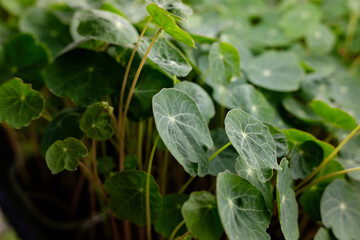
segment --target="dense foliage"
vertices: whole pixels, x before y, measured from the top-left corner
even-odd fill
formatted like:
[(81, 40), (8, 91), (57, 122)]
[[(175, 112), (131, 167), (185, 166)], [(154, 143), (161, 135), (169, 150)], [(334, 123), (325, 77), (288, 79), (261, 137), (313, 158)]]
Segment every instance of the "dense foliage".
[(187, 0), (142, 0), (0, 0), (0, 123), (4, 133), (2, 151), (10, 160), (5, 157), (0, 165), (2, 186), (17, 204), (20, 198), (28, 209), (21, 213), (30, 225), (39, 225), (32, 231), (40, 239), (88, 239), (117, 239), (149, 239), (160, 236), (164, 239), (276, 239), (357, 240), (360, 235), (360, 124), (360, 27), (357, 23), (360, 15), (360, 0)]

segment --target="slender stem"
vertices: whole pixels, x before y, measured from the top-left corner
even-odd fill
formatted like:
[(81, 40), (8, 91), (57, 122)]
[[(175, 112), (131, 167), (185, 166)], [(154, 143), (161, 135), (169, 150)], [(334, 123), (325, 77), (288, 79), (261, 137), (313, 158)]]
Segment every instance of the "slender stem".
[(359, 12), (357, 11), (351, 11), (350, 16), (349, 22), (348, 25), (346, 38), (345, 43), (345, 48), (346, 52), (345, 57), (349, 51), (349, 47), (350, 48), (353, 41), (356, 30), (357, 25), (359, 16)]
[[(119, 143), (119, 150), (120, 148), (119, 155), (119, 167), (121, 172), (123, 169), (123, 164), (125, 156), (124, 147), (124, 141), (123, 143), (124, 137), (124, 130), (123, 126), (126, 124), (122, 124), (123, 118), (123, 110), (122, 110), (125, 94), (125, 90), (128, 77), (133, 60), (136, 53), (136, 50), (138, 47), (142, 38), (146, 31), (152, 19), (152, 17), (151, 16), (143, 29), (135, 46), (130, 57), (124, 76), (119, 100), (118, 119), (118, 134), (121, 138), (121, 140)], [(124, 115), (126, 116), (126, 112)]]
[(192, 182), (195, 178), (194, 177), (190, 177), (187, 181), (180, 189), (178, 192), (180, 194), (182, 194), (186, 189)]
[(360, 64), (360, 53), (355, 59), (350, 67), (350, 70), (349, 70), (351, 74), (355, 74), (355, 73), (358, 68)]
[(345, 169), (345, 170), (340, 171), (328, 174), (317, 179), (316, 179), (303, 187), (296, 191), (296, 196), (303, 192), (304, 191), (308, 188), (321, 182), (325, 180), (336, 176), (341, 175), (352, 172), (359, 171), (360, 171), (360, 167), (356, 167), (356, 168)]
[(137, 152), (137, 156), (138, 160), (139, 170), (142, 170), (143, 168), (143, 158), (142, 154), (143, 148), (143, 136), (144, 122), (145, 121), (141, 120), (138, 125), (138, 137)]
[(232, 144), (231, 142), (230, 142), (226, 144), (222, 147), (209, 157), (209, 162), (213, 159), (219, 154)]
[(345, 139), (341, 142), (321, 164), (306, 178), (298, 185), (293, 189), (296, 191), (299, 189), (312, 179), (328, 162), (336, 156), (336, 155), (341, 149), (360, 129), (360, 125), (358, 125)]
[(94, 175), (98, 182), (100, 182), (100, 180), (98, 174), (97, 162), (96, 149), (96, 140), (92, 139), (92, 151), (93, 163), (93, 167)]
[(177, 238), (177, 240), (181, 240), (190, 235), (190, 232), (187, 232), (181, 236)]
[[(122, 128), (120, 129), (124, 129), (126, 122), (126, 117), (129, 107), (131, 99), (135, 89), (135, 87), (139, 78), (141, 72), (149, 53), (155, 42), (159, 36), (162, 30), (162, 28), (160, 28), (152, 40), (147, 50), (144, 55), (138, 68), (131, 86), (129, 91), (127, 99), (125, 104), (122, 121), (121, 124), (122, 124)], [(121, 140), (123, 140), (124, 139), (124, 135), (123, 135)]]
[[(153, 118), (149, 118), (147, 124), (146, 135), (145, 157), (146, 160), (150, 155), (151, 147), (151, 145), (153, 137)], [(144, 169), (145, 167), (147, 163), (145, 164), (144, 165)]]
[(42, 118), (49, 122), (51, 122), (52, 118), (46, 113), (44, 111), (41, 115)]
[(169, 152), (166, 148), (164, 155), (164, 159), (162, 168), (161, 177), (161, 182), (160, 180), (161, 186), (161, 192), (164, 196), (166, 194), (167, 178), (168, 165), (169, 159)]
[(148, 166), (146, 182), (146, 217), (147, 235), (147, 239), (150, 240), (151, 240), (151, 221), (150, 202), (150, 182), (151, 172), (153, 160), (154, 157), (157, 144), (160, 138), (160, 136), (158, 135), (154, 143), (150, 156)]
[(180, 222), (174, 229), (170, 236), (169, 240), (173, 240), (176, 235), (176, 234), (185, 223), (185, 220), (184, 220)]

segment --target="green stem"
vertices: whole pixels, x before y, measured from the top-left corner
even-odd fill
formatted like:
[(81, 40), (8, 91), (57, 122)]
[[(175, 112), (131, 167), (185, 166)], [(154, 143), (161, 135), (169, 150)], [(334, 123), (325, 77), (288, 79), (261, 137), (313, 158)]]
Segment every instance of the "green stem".
[(123, 116), (122, 106), (124, 101), (125, 91), (127, 81), (131, 66), (132, 63), (136, 53), (136, 50), (138, 47), (142, 38), (146, 31), (152, 19), (152, 17), (151, 16), (142, 31), (134, 48), (130, 57), (124, 76), (119, 100), (118, 117), (118, 135), (121, 136), (121, 141), (119, 141), (119, 150), (120, 148), (119, 155), (119, 164), (120, 172), (123, 168), (123, 164), (125, 156), (124, 148), (124, 144), (123, 141), (125, 136), (123, 127), (121, 126), (125, 126), (125, 124), (122, 124)]
[(212, 160), (219, 154), (232, 144), (231, 142), (230, 142), (226, 144), (222, 147), (209, 157), (208, 161), (210, 162)]
[(360, 125), (359, 125), (343, 140), (319, 166), (306, 178), (298, 185), (293, 189), (296, 191), (299, 189), (312, 179), (328, 162), (333, 159), (345, 144), (360, 130)]
[(190, 177), (187, 181), (180, 189), (178, 192), (180, 194), (182, 194), (186, 189), (192, 182), (195, 178), (194, 177)]
[(138, 125), (138, 139), (137, 150), (137, 154), (138, 160), (139, 170), (142, 170), (143, 168), (143, 158), (142, 154), (143, 146), (143, 136), (144, 122), (145, 121), (141, 120)]
[(164, 196), (166, 192), (167, 180), (166, 182), (167, 178), (168, 165), (169, 159), (169, 152), (166, 148), (164, 155), (164, 159), (162, 168), (161, 177), (161, 182), (160, 180), (161, 186), (161, 192)]
[(344, 56), (346, 56), (350, 48), (354, 38), (358, 21), (359, 16), (359, 12), (357, 11), (351, 11), (350, 16), (350, 17), (348, 25), (346, 38), (345, 43), (345, 50), (346, 52)]
[(308, 188), (321, 182), (325, 180), (336, 176), (341, 175), (352, 172), (356, 171), (360, 171), (360, 167), (356, 167), (356, 168), (345, 169), (345, 170), (340, 171), (328, 174), (317, 179), (316, 179), (303, 187), (296, 191), (296, 196), (303, 192), (304, 191)]
[(171, 234), (169, 240), (173, 240), (176, 234), (179, 230), (185, 223), (185, 220), (184, 220), (180, 222), (175, 228)]
[(160, 136), (158, 135), (154, 143), (150, 156), (148, 166), (146, 182), (146, 218), (147, 232), (147, 236), (148, 240), (151, 240), (151, 221), (150, 202), (150, 183), (151, 171), (153, 160), (154, 157), (157, 144), (160, 138)]
[(352, 75), (354, 75), (360, 64), (360, 53), (355, 59), (350, 67), (350, 68), (349, 70)]

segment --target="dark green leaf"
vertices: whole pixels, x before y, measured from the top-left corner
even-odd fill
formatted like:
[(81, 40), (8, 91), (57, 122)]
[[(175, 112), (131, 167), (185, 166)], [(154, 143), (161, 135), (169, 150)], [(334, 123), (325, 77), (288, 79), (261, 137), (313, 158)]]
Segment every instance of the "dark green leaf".
[(195, 192), (191, 193), (189, 200), (186, 201), (182, 207), (181, 211), (185, 221), (187, 228), (194, 236), (200, 240), (215, 240), (219, 239), (223, 231), (223, 230), (218, 212), (216, 197), (210, 193), (205, 191)]
[(71, 171), (75, 171), (79, 163), (79, 159), (83, 157), (87, 156), (87, 149), (85, 145), (81, 141), (71, 137), (62, 140), (58, 140), (51, 145), (48, 149), (45, 156), (46, 162), (48, 167), (52, 172), (53, 174), (57, 174), (65, 169)]
[(138, 159), (136, 155), (127, 155), (125, 158), (124, 165), (124, 169), (127, 170), (135, 170), (137, 167), (138, 163)]
[(39, 118), (43, 111), (44, 107), (44, 99), (42, 95), (38, 92), (32, 89), (29, 84), (24, 84), (22, 80), (17, 78), (14, 78), (0, 85), (0, 122), (6, 122), (10, 126), (14, 128), (19, 128), (24, 127), (29, 125), (31, 120)]
[(97, 164), (98, 172), (101, 174), (106, 176), (110, 174), (115, 167), (116, 166), (112, 157), (102, 157), (97, 159)]
[(271, 134), (275, 142), (276, 148), (276, 152), (277, 158), (279, 158), (285, 156), (288, 152), (289, 151), (288, 148), (287, 138), (286, 138), (285, 134), (278, 129), (272, 126), (267, 124), (266, 126), (268, 127)]
[[(145, 193), (146, 183), (146, 173), (141, 171), (131, 170), (133, 171), (124, 171), (120, 173), (117, 173), (108, 179), (105, 183), (105, 188), (110, 197), (110, 207), (116, 217), (122, 220), (128, 220), (137, 224), (138, 225), (144, 225), (146, 222)], [(152, 176), (150, 182), (150, 202), (151, 220), (154, 221), (159, 215), (162, 203), (162, 201), (157, 183)]]

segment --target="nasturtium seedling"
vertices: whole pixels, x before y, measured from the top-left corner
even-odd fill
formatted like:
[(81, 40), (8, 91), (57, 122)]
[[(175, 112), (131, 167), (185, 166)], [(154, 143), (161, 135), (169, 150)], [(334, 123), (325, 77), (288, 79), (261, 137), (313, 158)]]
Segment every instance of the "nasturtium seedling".
[(285, 157), (280, 164), (282, 171), (279, 171), (277, 177), (277, 204), (279, 213), (279, 217), (282, 231), (286, 240), (295, 240), (299, 239), (299, 230), (297, 220), (298, 222), (298, 206), (293, 188), (293, 182), (290, 171), (289, 167), (289, 163)]
[(0, 122), (4, 122), (8, 124), (13, 128), (21, 128), (29, 125), (31, 121), (40, 117), (43, 111), (45, 102), (43, 97), (41, 93), (37, 91), (33, 90), (29, 84), (24, 84), (22, 80), (18, 78), (14, 78), (0, 85)]
[(221, 220), (225, 231), (230, 240), (243, 239), (270, 239), (270, 237), (266, 231), (270, 223), (271, 216), (268, 210), (261, 192), (246, 180), (227, 171), (219, 174), (217, 178), (217, 201)]
[[(110, 196), (110, 207), (117, 218), (124, 220), (128, 220), (137, 224), (138, 225), (144, 225), (146, 221), (145, 197), (146, 181), (146, 173), (142, 171), (133, 170), (117, 173), (109, 178), (105, 183), (105, 189)], [(151, 176), (150, 183), (150, 200), (151, 220), (154, 221), (158, 216), (160, 212), (162, 201), (158, 186), (154, 178)]]
[(312, 26), (308, 32), (307, 33), (305, 38), (306, 42), (307, 45), (312, 52), (313, 53), (317, 55), (323, 55), (328, 53), (331, 52), (334, 46), (335, 42), (335, 36), (333, 32), (332, 32), (330, 28), (324, 25), (318, 24), (319, 25)]
[(223, 86), (227, 86), (230, 82), (232, 77), (240, 77), (240, 59), (239, 54), (236, 48), (230, 44), (225, 42), (220, 43), (215, 43), (211, 46), (209, 54), (209, 70), (210, 78), (208, 83), (214, 87), (219, 86), (217, 85)]
[(102, 157), (97, 159), (97, 167), (100, 174), (107, 176), (110, 174), (115, 167), (114, 159), (111, 157)]
[(80, 106), (88, 106), (101, 101), (103, 97), (115, 92), (121, 79), (121, 66), (116, 63), (111, 57), (104, 53), (97, 53), (89, 50), (81, 49), (76, 49), (66, 53), (55, 60), (47, 69), (45, 77), (45, 82), (48, 88), (56, 95), (62, 97), (70, 97), (72, 101)]
[(111, 118), (109, 114), (112, 114), (112, 108), (109, 109), (109, 105), (105, 101), (100, 103), (94, 104), (88, 107), (82, 116), (80, 122), (80, 128), (88, 137), (99, 141), (103, 141), (111, 138), (114, 133), (114, 130), (111, 123)]
[(223, 232), (223, 230), (218, 212), (216, 197), (210, 193), (205, 191), (201, 191), (199, 192), (193, 192), (190, 197), (183, 205), (181, 211), (185, 221), (187, 228), (194, 236), (200, 240), (218, 240)]
[(282, 105), (286, 110), (297, 118), (303, 121), (311, 123), (317, 123), (321, 122), (321, 118), (313, 111), (309, 105), (309, 103), (305, 103), (302, 101), (300, 101), (293, 96), (286, 96), (282, 101)]
[(76, 170), (80, 159), (87, 156), (87, 149), (85, 145), (81, 141), (71, 137), (62, 140), (58, 140), (51, 145), (48, 149), (45, 156), (46, 162), (48, 167), (54, 175), (64, 170), (72, 171)]
[(192, 9), (188, 6), (184, 4), (183, 4), (181, 0), (146, 0), (147, 3), (153, 3), (164, 9), (170, 13), (176, 18), (178, 18), (186, 21), (193, 13)]
[(255, 169), (257, 171), (260, 181), (264, 182), (268, 180), (272, 177), (272, 169), (281, 170), (281, 169), (277, 163), (276, 156), (276, 146), (267, 126), (263, 124), (258, 120), (247, 113), (239, 109), (229, 111), (225, 119), (225, 127), (226, 133), (230, 140), (242, 159), (248, 164), (250, 170)]
[(290, 42), (289, 40), (284, 34), (276, 25), (276, 24), (263, 23), (256, 26), (251, 30), (249, 38), (253, 43), (254, 45), (262, 47), (279, 47), (288, 45)]
[(160, 27), (164, 29), (164, 31), (178, 41), (185, 44), (186, 45), (191, 47), (195, 47), (195, 43), (191, 36), (177, 25), (175, 19), (172, 14), (167, 11), (164, 9), (153, 3), (150, 3), (146, 8), (150, 16), (153, 18), (153, 22), (159, 26)]
[(9, 79), (13, 77), (18, 77), (24, 80), (25, 82), (33, 84), (35, 87), (40, 88), (43, 84), (43, 72), (45, 68), (49, 62), (49, 54), (44, 44), (41, 44), (37, 42), (33, 35), (29, 34), (19, 34), (12, 38), (4, 44), (4, 55), (3, 59), (4, 63), (0, 67), (0, 83), (2, 83)]
[[(188, 75), (192, 68), (188, 61), (180, 51), (167, 40), (164, 38), (159, 38), (154, 45), (149, 53), (148, 58), (151, 62), (155, 63), (158, 67), (171, 77), (175, 75), (180, 77), (184, 77)], [(138, 48), (139, 55), (144, 55), (150, 44), (151, 40), (145, 38), (142, 39)]]
[(208, 171), (209, 166), (206, 149), (212, 147), (213, 143), (209, 129), (196, 104), (190, 96), (181, 90), (173, 89), (163, 89), (153, 97), (153, 109), (156, 126), (161, 138), (166, 146), (179, 163), (183, 166), (186, 172), (193, 176), (197, 175), (204, 176)]
[(79, 22), (78, 28), (77, 29), (80, 35), (87, 37), (89, 37), (106, 42), (114, 44), (123, 45), (131, 45), (137, 42), (139, 36), (135, 28), (129, 21), (122, 17), (117, 14), (108, 11), (91, 9), (93, 10), (85, 10), (78, 12), (76, 17)]
[(353, 239), (357, 239), (360, 234), (360, 229), (357, 224), (360, 220), (360, 196), (354, 189), (350, 184), (343, 180), (338, 179), (332, 182), (325, 190), (321, 200), (321, 215), (323, 223), (327, 228), (331, 228), (335, 236), (339, 239), (343, 239), (348, 240)]
[(296, 56), (288, 52), (280, 52), (268, 51), (252, 60), (249, 63), (246, 67), (245, 70), (248, 75), (249, 81), (255, 85), (269, 90), (283, 92), (292, 92), (298, 90), (300, 87), (301, 83), (305, 78), (303, 70), (300, 65)]

